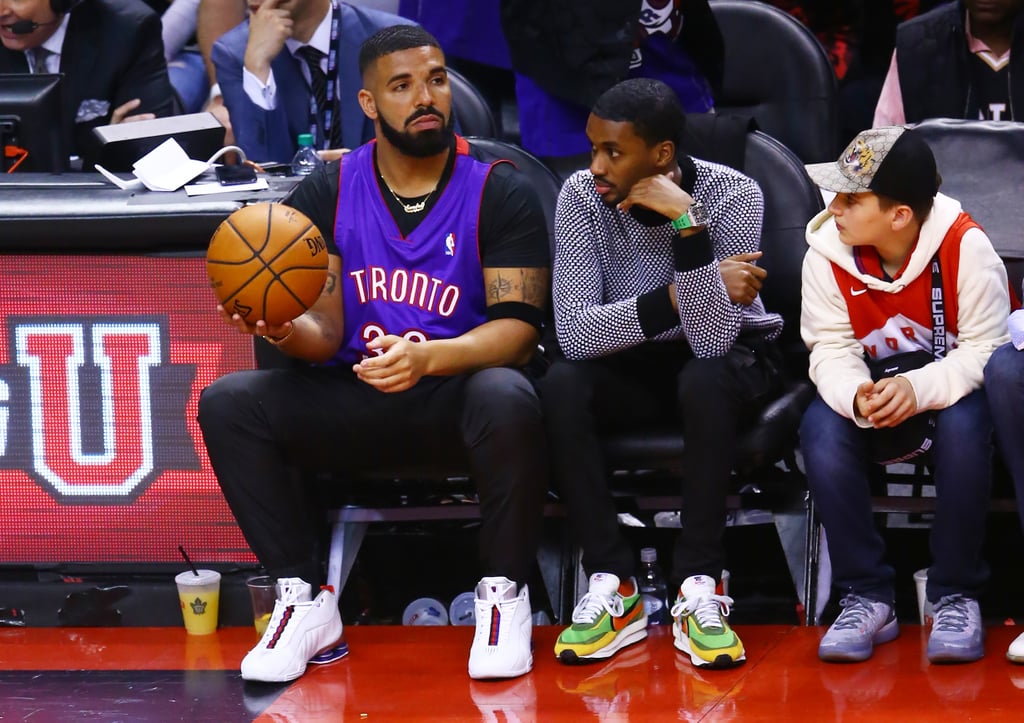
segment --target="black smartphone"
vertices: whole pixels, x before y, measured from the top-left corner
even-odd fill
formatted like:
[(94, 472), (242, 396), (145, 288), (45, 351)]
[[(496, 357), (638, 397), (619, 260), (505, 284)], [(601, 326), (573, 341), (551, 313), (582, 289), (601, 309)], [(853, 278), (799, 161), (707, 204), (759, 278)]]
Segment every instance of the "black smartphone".
[(222, 165), (217, 167), (215, 173), (220, 184), (225, 186), (245, 184), (251, 183), (257, 180), (255, 169), (250, 166), (238, 164), (236, 165)]
[(278, 176), (284, 176), (291, 175), (292, 171), (290, 163), (266, 163), (260, 165), (263, 171), (269, 175)]

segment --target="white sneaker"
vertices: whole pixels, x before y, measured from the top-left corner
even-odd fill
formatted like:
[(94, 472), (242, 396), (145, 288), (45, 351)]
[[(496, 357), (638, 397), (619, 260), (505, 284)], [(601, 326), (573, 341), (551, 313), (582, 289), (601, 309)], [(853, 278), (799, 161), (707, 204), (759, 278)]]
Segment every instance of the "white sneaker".
[(1011, 643), (1007, 651), (1006, 656), (1009, 661), (1019, 664), (1024, 664), (1024, 633), (1022, 633)]
[(516, 583), (504, 577), (485, 577), (477, 585), (475, 595), (476, 630), (469, 657), (468, 672), (472, 679), (513, 678), (524, 674), (532, 670), (532, 623), (528, 587), (525, 583), (517, 594)]
[(348, 647), (343, 637), (343, 628), (336, 595), (330, 587), (322, 589), (315, 599), (310, 600), (311, 586), (298, 578), (283, 578), (278, 581), (279, 596), (265, 633), (258, 644), (241, 661), (241, 676), (245, 681), (284, 682), (294, 680), (304, 673), (308, 663), (325, 664), (339, 659), (348, 654)]
[(276, 586), (278, 599), (286, 595), (290, 596), (297, 602), (310, 602), (313, 598), (311, 585), (300, 578), (296, 577), (290, 578), (278, 578)]

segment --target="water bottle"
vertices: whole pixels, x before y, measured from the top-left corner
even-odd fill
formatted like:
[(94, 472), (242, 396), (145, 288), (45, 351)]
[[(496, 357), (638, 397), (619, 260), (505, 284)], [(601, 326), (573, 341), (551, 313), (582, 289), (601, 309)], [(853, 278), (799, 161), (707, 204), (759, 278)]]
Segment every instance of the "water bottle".
[(298, 134), (298, 141), (299, 149), (291, 161), (291, 167), (293, 175), (304, 176), (308, 175), (325, 164), (314, 149), (314, 140), (312, 134), (306, 133)]
[(650, 547), (641, 549), (641, 567), (638, 584), (648, 618), (648, 623), (652, 625), (668, 624), (670, 620), (669, 611), (667, 604), (667, 587), (664, 576), (660, 567), (657, 563), (657, 549)]

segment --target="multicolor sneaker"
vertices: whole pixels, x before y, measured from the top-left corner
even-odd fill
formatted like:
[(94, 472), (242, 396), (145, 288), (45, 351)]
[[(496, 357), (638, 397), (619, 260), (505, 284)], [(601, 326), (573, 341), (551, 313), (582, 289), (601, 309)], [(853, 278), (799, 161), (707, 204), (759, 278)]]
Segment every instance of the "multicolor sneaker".
[(874, 645), (886, 643), (896, 638), (899, 632), (897, 619), (892, 605), (861, 596), (850, 592), (840, 602), (842, 610), (819, 643), (818, 655), (821, 660), (832, 662), (860, 662), (872, 656)]
[(532, 622), (528, 586), (524, 584), (518, 592), (516, 583), (504, 577), (485, 577), (477, 584), (475, 604), (476, 630), (470, 653), (468, 667), (469, 676), (474, 679), (512, 678), (525, 674), (532, 669)]
[(590, 578), (589, 589), (574, 609), (572, 616), (572, 625), (561, 633), (555, 645), (555, 654), (562, 663), (571, 664), (606, 659), (625, 647), (647, 637), (647, 617), (635, 578), (630, 578), (628, 591), (622, 592), (619, 577), (608, 573), (595, 573)]
[(689, 655), (693, 664), (699, 667), (718, 668), (732, 667), (745, 661), (745, 651), (741, 641), (726, 621), (734, 599), (718, 593), (714, 579), (707, 576), (695, 575), (683, 581), (676, 601), (672, 608), (674, 644), (677, 649)]
[(934, 618), (927, 646), (927, 658), (931, 663), (955, 663), (976, 661), (984, 656), (984, 632), (978, 600), (958, 594), (943, 596), (934, 606), (933, 611)]
[(283, 578), (278, 581), (279, 596), (265, 632), (259, 643), (242, 659), (241, 672), (243, 680), (266, 682), (287, 682), (300, 677), (305, 671), (308, 663), (324, 664), (336, 661), (348, 654), (348, 647), (343, 636), (343, 628), (336, 595), (330, 587), (323, 588), (314, 600), (310, 600), (311, 586), (298, 578)]

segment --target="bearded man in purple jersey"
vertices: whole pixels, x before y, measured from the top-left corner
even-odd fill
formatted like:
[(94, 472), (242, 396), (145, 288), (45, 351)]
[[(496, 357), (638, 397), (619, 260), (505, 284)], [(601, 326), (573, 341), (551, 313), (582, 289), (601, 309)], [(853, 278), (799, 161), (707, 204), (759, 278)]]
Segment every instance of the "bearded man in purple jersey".
[(330, 256), (328, 280), (318, 301), (304, 315), (283, 324), (250, 323), (219, 308), (222, 318), (241, 333), (261, 336), (287, 355), (310, 363), (299, 368), (246, 371), (224, 376), (203, 392), (198, 413), (212, 466), (246, 539), (281, 591), (267, 633), (242, 662), (243, 679), (272, 682), (295, 679), (310, 662), (329, 662), (345, 654), (336, 594), (329, 587), (314, 595), (324, 573), (316, 554), (319, 514), (289, 476), (293, 467), (356, 474), (389, 465), (426, 461), (467, 465), (478, 488), (481, 507), (480, 556), (484, 575), (476, 589), (477, 632), (470, 651), (469, 674), (476, 679), (516, 677), (532, 669), (530, 600), (526, 581), (533, 567), (548, 476), (541, 408), (532, 380), (523, 369), (536, 353), (549, 285), (549, 256), (544, 216), (535, 192), (511, 164), (489, 161), (452, 130), (451, 96), (443, 52), (429, 32), (404, 25), (382, 29), (363, 44), (359, 60), (364, 87), (359, 94), (360, 107), (375, 124), (376, 138), (303, 180), (287, 203), (308, 215), (324, 235)]

